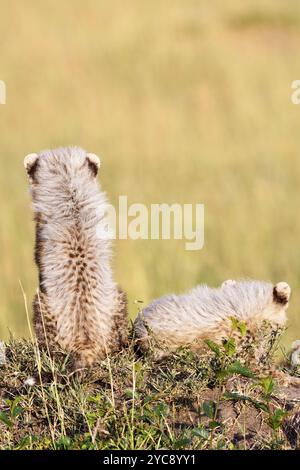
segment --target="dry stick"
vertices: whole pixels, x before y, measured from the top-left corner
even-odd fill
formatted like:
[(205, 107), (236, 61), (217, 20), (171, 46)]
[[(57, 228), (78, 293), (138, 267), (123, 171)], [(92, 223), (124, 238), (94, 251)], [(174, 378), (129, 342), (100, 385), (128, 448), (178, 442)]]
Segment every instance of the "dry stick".
[(164, 416), (163, 415), (163, 419), (169, 435), (169, 437), (172, 443), (174, 439), (174, 437), (171, 430), (169, 425), (167, 421), (167, 418)]
[(135, 404), (135, 398), (136, 382), (135, 367), (135, 363), (133, 360), (132, 375), (133, 382), (132, 387), (132, 400), (131, 419), (131, 442), (132, 450), (134, 450), (134, 424)]
[(42, 380), (41, 371), (41, 361), (39, 349), (37, 343), (35, 339), (32, 331), (31, 324), (29, 316), (27, 300), (26, 294), (24, 290), (20, 279), (19, 282), (23, 296), (24, 300), (26, 314), (28, 326), (29, 331), (34, 350), (36, 361), (37, 362), (38, 374), (41, 387), (43, 403), (48, 423), (51, 435), (53, 445), (54, 443), (55, 445), (55, 433), (52, 427), (51, 421), (49, 415), (47, 406), (46, 401), (45, 393)]
[(81, 407), (81, 411), (84, 418), (87, 424), (88, 430), (91, 437), (92, 443), (96, 446), (96, 450), (98, 450), (98, 446), (96, 442), (96, 438), (98, 430), (98, 426), (99, 426), (98, 422), (100, 418), (97, 419), (97, 422), (94, 431), (93, 431), (91, 427), (84, 409), (82, 405)]
[(58, 414), (61, 420), (61, 431), (64, 436), (66, 436), (66, 434), (64, 422), (64, 415), (59, 396), (57, 386), (57, 382), (55, 372), (55, 363), (54, 358), (51, 357), (51, 356), (47, 334), (45, 326), (44, 316), (43, 309), (40, 298), (39, 290), (37, 289), (38, 300), (41, 314), (43, 330), (46, 344), (46, 347), (51, 366), (51, 370), (53, 378), (54, 384), (55, 397), (57, 402), (57, 408)]
[(246, 431), (246, 405), (245, 403), (241, 406), (243, 406), (243, 430), (244, 446), (244, 450), (248, 449), (247, 448)]
[(99, 428), (100, 423), (101, 421), (101, 419), (100, 416), (97, 420), (95, 427), (91, 435), (92, 439), (92, 442), (97, 448), (96, 439)]

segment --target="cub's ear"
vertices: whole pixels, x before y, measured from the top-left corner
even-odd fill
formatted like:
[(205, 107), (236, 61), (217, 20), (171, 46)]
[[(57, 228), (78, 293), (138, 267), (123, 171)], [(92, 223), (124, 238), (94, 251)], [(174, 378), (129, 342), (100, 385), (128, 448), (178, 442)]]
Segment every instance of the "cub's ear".
[(92, 153), (87, 153), (86, 155), (88, 163), (89, 168), (94, 176), (96, 177), (98, 173), (100, 166), (100, 160), (98, 156)]
[(291, 349), (294, 350), (300, 348), (300, 340), (297, 340), (293, 342), (291, 346)]
[(38, 162), (38, 155), (34, 153), (30, 154), (28, 154), (24, 159), (24, 166), (27, 172), (30, 181), (33, 181), (34, 177), (34, 174), (36, 170)]

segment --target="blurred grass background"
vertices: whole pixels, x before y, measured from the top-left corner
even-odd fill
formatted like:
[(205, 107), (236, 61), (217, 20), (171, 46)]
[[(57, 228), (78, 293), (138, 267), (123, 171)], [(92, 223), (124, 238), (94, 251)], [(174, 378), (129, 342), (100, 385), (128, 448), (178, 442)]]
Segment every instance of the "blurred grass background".
[(19, 278), (30, 301), (36, 288), (37, 277), (33, 261), (34, 228), (23, 161), (27, 153), (61, 145), (76, 144), (102, 156), (101, 181), (112, 202), (116, 204), (119, 194), (128, 195), (128, 203), (205, 203), (205, 246), (201, 252), (185, 252), (183, 241), (117, 241), (115, 259), (116, 279), (128, 293), (131, 316), (136, 314), (135, 298), (147, 301), (170, 291), (182, 291), (200, 282), (216, 285), (227, 278), (250, 277), (289, 282), (294, 290), (289, 310), (290, 326), (285, 337), (286, 344), (300, 336), (300, 219), (299, 214), (300, 192), (300, 108), (291, 103), (291, 81), (300, 78), (299, 46), (300, 34), (300, 6), (298, 0), (213, 0), (209, 1), (191, 0), (109, 0), (35, 1), (1, 0), (0, 32), (0, 77), (7, 85), (7, 105), (0, 105), (0, 261), (0, 338), (7, 338), (9, 329), (16, 335), (27, 335), (26, 317)]

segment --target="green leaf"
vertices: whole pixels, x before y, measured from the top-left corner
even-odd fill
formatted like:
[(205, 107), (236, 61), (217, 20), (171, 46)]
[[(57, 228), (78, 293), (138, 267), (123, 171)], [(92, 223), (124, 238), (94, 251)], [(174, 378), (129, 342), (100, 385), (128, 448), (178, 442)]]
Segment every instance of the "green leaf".
[(216, 375), (217, 379), (222, 380), (228, 377), (229, 373), (228, 370), (224, 369), (225, 370), (220, 370), (216, 372)]
[(23, 399), (20, 397), (16, 397), (13, 401), (10, 408), (11, 416), (13, 418), (17, 417), (17, 416), (23, 412), (23, 409), (17, 404)]
[(87, 402), (91, 403), (100, 404), (102, 400), (102, 399), (101, 395), (98, 394), (94, 396), (93, 395), (89, 395), (87, 398)]
[(240, 322), (240, 324), (238, 328), (243, 338), (246, 335), (247, 331), (247, 326), (245, 322)]
[(220, 349), (218, 345), (214, 342), (208, 339), (204, 341), (209, 348), (218, 356), (220, 356)]
[(209, 428), (213, 430), (217, 428), (221, 427), (221, 423), (217, 421), (211, 421), (209, 424)]
[(228, 400), (247, 401), (251, 400), (251, 398), (245, 395), (242, 395), (236, 392), (225, 392), (223, 396), (223, 399)]
[(5, 411), (0, 411), (0, 421), (2, 421), (6, 426), (10, 428), (12, 427), (12, 423), (9, 418), (7, 414), (7, 413), (3, 412)]
[(265, 394), (266, 395), (268, 396), (272, 394), (274, 387), (274, 382), (273, 378), (269, 376), (269, 377), (262, 378), (259, 383), (259, 384), (262, 388)]
[(215, 402), (211, 401), (207, 401), (209, 402), (204, 402), (202, 406), (203, 411), (205, 415), (209, 418), (213, 420), (215, 416), (216, 406)]
[(248, 402), (252, 404), (255, 408), (262, 410), (268, 413), (269, 411), (268, 405), (262, 402), (255, 400), (248, 396), (239, 394), (235, 392), (227, 392), (223, 395), (223, 399), (228, 400), (232, 400)]
[(225, 448), (226, 444), (226, 440), (222, 438), (217, 442), (217, 450), (221, 450)]
[(255, 378), (255, 375), (251, 370), (244, 366), (238, 361), (237, 361), (230, 365), (227, 370), (231, 373), (233, 374), (237, 374), (241, 375), (245, 377), (251, 378)]
[(151, 395), (147, 395), (144, 400), (144, 402), (145, 404), (149, 403), (155, 399), (156, 397), (156, 395), (154, 394), (149, 394)]
[(269, 409), (268, 405), (262, 402), (252, 399), (249, 401), (258, 409), (265, 411), (267, 413), (269, 413)]
[(247, 327), (246, 323), (241, 321), (234, 317), (231, 317), (232, 327), (233, 329), (239, 331), (243, 337), (245, 335), (247, 331)]
[(142, 371), (142, 363), (140, 362), (135, 362), (134, 367), (135, 373), (138, 374)]
[(65, 436), (61, 437), (60, 437), (55, 444), (56, 445), (56, 449), (61, 450), (68, 450), (71, 446), (71, 439), (69, 437)]
[(126, 389), (125, 392), (126, 396), (127, 396), (132, 399), (134, 398), (137, 399), (138, 397), (138, 392), (137, 392), (132, 389)]
[(272, 414), (274, 415), (270, 414), (268, 422), (269, 426), (274, 430), (278, 429), (281, 425), (284, 418), (285, 418), (287, 414), (288, 413), (283, 410), (279, 408), (275, 410), (276, 411)]
[(154, 412), (157, 416), (162, 417), (164, 417), (168, 415), (168, 407), (164, 403), (160, 403), (154, 408)]
[(229, 338), (229, 339), (224, 341), (223, 344), (224, 349), (225, 353), (228, 357), (230, 357), (234, 355), (236, 351), (236, 346), (235, 341), (233, 338)]
[(92, 426), (97, 422), (98, 417), (97, 413), (90, 412), (86, 412), (86, 419), (89, 425)]
[(34, 442), (38, 441), (37, 437), (34, 435), (28, 435), (21, 438), (21, 440), (14, 446), (14, 450), (20, 450), (27, 449), (25, 448), (32, 445), (32, 442)]
[(191, 441), (189, 438), (183, 438), (178, 440), (173, 443), (173, 448), (177, 450), (178, 449), (183, 449), (192, 442)]
[(15, 407), (14, 408), (11, 414), (12, 419), (13, 418), (15, 418), (23, 412), (23, 409), (21, 407), (17, 406)]
[(204, 438), (202, 439), (207, 439), (209, 436), (210, 435), (208, 431), (202, 427), (198, 427), (198, 428), (193, 429), (192, 434), (194, 436)]

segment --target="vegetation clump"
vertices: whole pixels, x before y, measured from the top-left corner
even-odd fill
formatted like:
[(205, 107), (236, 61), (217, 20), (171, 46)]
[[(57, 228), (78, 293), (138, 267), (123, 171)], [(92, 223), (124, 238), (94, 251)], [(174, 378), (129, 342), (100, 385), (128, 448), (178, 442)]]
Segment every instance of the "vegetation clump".
[[(0, 449), (236, 449), (291, 449), (300, 448), (300, 420), (299, 389), (292, 384), (284, 388), (276, 378), (273, 368), (275, 347), (269, 348), (268, 359), (262, 369), (258, 369), (242, 350), (237, 338), (247, 338), (247, 331), (242, 324), (233, 323), (232, 335), (220, 345), (207, 341), (207, 353), (201, 357), (186, 349), (182, 349), (160, 361), (155, 361), (151, 355), (138, 359), (134, 351), (134, 341), (122, 352), (103, 361), (92, 369), (83, 371), (79, 374), (70, 371), (70, 359), (61, 352), (53, 359), (44, 351), (38, 350), (35, 342), (11, 339), (7, 345), (6, 362), (0, 369)], [(299, 370), (284, 370), (300, 377)], [(270, 335), (272, 345), (277, 344)]]

